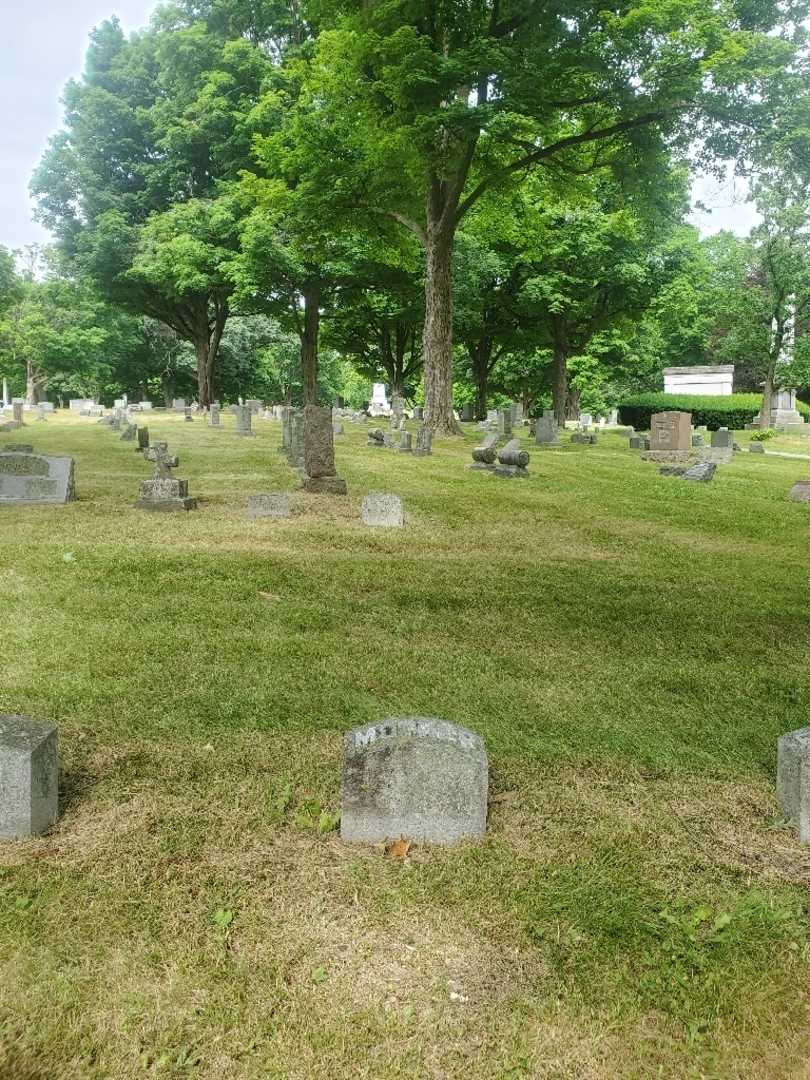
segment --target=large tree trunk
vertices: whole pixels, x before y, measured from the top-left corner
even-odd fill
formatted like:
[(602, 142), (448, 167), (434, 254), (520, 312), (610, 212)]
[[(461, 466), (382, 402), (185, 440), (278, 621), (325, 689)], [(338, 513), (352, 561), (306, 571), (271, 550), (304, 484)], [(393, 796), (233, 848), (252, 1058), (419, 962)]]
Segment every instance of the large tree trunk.
[(773, 365), (769, 365), (763, 385), (763, 397), (762, 406), (760, 412), (759, 427), (761, 431), (770, 428), (771, 410), (771, 403), (774, 390), (774, 376)]
[(563, 428), (566, 418), (567, 390), (567, 353), (561, 340), (555, 340), (553, 354), (552, 381), (552, 395), (554, 415), (558, 426)]
[(447, 224), (446, 215), (441, 213), (443, 207), (431, 188), (427, 201), (426, 261), (424, 351), (424, 381), (425, 395), (424, 424), (439, 435), (460, 435), (461, 430), (453, 415), (452, 382), (452, 326), (453, 304), (451, 266), (455, 226)]
[(318, 351), (319, 324), (320, 320), (319, 291), (315, 286), (304, 290), (304, 321), (301, 336), (301, 357), (303, 405), (317, 405)]
[(581, 391), (577, 389), (569, 388), (567, 398), (567, 407), (566, 418), (570, 420), (576, 420), (579, 418), (581, 405)]
[(26, 403), (31, 407), (35, 406), (38, 402), (38, 396), (39, 380), (32, 362), (29, 359), (26, 363)]
[(208, 409), (213, 399), (213, 388), (212, 384), (213, 362), (210, 338), (206, 328), (206, 334), (197, 338), (194, 343), (197, 362), (198, 401), (201, 408)]

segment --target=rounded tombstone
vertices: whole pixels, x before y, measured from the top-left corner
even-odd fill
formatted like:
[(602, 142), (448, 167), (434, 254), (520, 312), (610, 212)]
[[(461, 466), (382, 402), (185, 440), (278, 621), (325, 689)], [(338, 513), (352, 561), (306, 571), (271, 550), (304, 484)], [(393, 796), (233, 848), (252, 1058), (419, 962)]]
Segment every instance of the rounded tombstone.
[(483, 740), (474, 732), (435, 717), (407, 716), (391, 718), (350, 731), (346, 736), (342, 786), (341, 838), (348, 842), (374, 842), (404, 838), (411, 840), (442, 844), (483, 837), (486, 827), (488, 787), (488, 758)]

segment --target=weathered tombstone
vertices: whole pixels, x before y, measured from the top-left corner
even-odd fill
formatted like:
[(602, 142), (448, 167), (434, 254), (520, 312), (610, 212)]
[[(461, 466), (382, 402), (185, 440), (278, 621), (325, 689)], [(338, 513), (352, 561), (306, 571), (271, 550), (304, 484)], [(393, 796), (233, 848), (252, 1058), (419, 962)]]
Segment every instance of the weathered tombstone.
[(24, 404), (19, 401), (14, 401), (12, 405), (13, 421), (15, 423), (19, 426), (24, 426)]
[(423, 421), (424, 412), (423, 407), (419, 406), (415, 406), (413, 410), (413, 420)]
[(342, 784), (341, 839), (347, 842), (375, 842), (405, 838), (413, 841), (443, 844), (484, 837), (486, 826), (488, 790), (488, 759), (483, 740), (472, 731), (433, 717), (395, 717), (351, 731), (346, 735)]
[(395, 441), (394, 436), (391, 431), (383, 431), (383, 445), (387, 448), (391, 449), (396, 445)]
[(700, 482), (708, 482), (712, 480), (717, 467), (716, 463), (711, 461), (700, 461), (686, 469), (682, 476), (686, 480)]
[(333, 433), (334, 436), (340, 436), (344, 434), (344, 427), (342, 423), (339, 418), (333, 417), (332, 421)]
[(758, 453), (765, 454), (765, 449), (764, 445), (760, 442), (752, 442), (749, 446), (749, 451), (754, 453)]
[(277, 448), (278, 452), (282, 453), (289, 458), (292, 434), (292, 415), (293, 411), (290, 406), (285, 405), (280, 408), (280, 418), (282, 426), (282, 440), (281, 445)]
[(291, 516), (291, 498), (289, 492), (275, 492), (252, 495), (248, 499), (248, 518), (287, 518)]
[(220, 406), (216, 403), (212, 403), (209, 412), (209, 426), (216, 428), (221, 428)]
[(560, 446), (557, 423), (553, 410), (544, 410), (541, 417), (538, 417), (535, 424), (535, 444), (556, 447)]
[(185, 422), (194, 422), (193, 411), (191, 407), (186, 407), (184, 410), (184, 416)]
[(255, 416), (259, 414), (262, 408), (262, 402), (257, 399), (247, 399), (245, 403), (250, 410), (251, 414)]
[(512, 434), (512, 413), (511, 408), (498, 410), (498, 433), (500, 437), (509, 439)]
[(462, 405), (460, 412), (460, 420), (463, 422), (471, 422), (474, 418), (474, 409), (473, 404), (468, 402)]
[(186, 402), (184, 398), (180, 398), (175, 400), (174, 398), (172, 408), (176, 413), (185, 412)]
[(299, 409), (292, 409), (290, 423), (290, 444), (288, 454), (288, 462), (294, 468), (303, 470), (305, 466), (304, 451), (304, 422), (303, 411)]
[(691, 413), (671, 411), (653, 414), (651, 418), (651, 426), (650, 447), (651, 451), (688, 451), (691, 443)]
[(527, 451), (521, 449), (518, 439), (513, 439), (498, 452), (498, 464), (494, 470), (496, 475), (509, 478), (528, 477), (527, 467), (530, 459)]
[(432, 430), (423, 423), (420, 427), (417, 433), (416, 444), (412, 454), (417, 457), (432, 455), (432, 439), (433, 435)]
[(794, 484), (789, 493), (788, 497), (791, 501), (800, 502), (810, 502), (810, 481), (799, 481)]
[(711, 447), (726, 448), (733, 449), (733, 435), (727, 427), (722, 427), (711, 433)]
[(19, 716), (2, 714), (0, 718), (0, 840), (26, 839), (39, 835), (55, 824), (58, 818), (58, 739), (56, 727), (46, 722), (32, 720)]
[(694, 433), (691, 438), (691, 444), (693, 448), (704, 447), (705, 443), (703, 435), (699, 433)]
[(398, 453), (406, 453), (410, 454), (413, 452), (412, 439), (412, 434), (403, 428), (400, 431), (400, 438), (399, 443), (395, 448)]
[(152, 411), (153, 405), (151, 401), (142, 401), (138, 403), (138, 407), (140, 411)]
[(158, 512), (186, 511), (196, 509), (197, 504), (196, 499), (188, 497), (188, 481), (171, 477), (170, 470), (179, 464), (178, 457), (168, 455), (168, 444), (162, 441), (157, 442), (144, 453), (144, 457), (155, 465), (155, 471), (152, 479), (140, 482), (140, 496), (134, 505), (140, 509)]
[(8, 444), (3, 448), (3, 452), (8, 453), (33, 453), (34, 451), (33, 445), (29, 444)]
[(371, 492), (362, 499), (361, 510), (361, 519), (366, 526), (394, 528), (404, 526), (404, 512), (402, 499), (398, 496), (392, 494), (377, 492)]
[(255, 437), (255, 433), (252, 432), (252, 414), (250, 408), (246, 405), (235, 405), (232, 410), (235, 416), (236, 424), (234, 434), (243, 437)]
[(391, 422), (392, 428), (398, 430), (401, 426), (404, 419), (405, 411), (405, 400), (399, 395), (393, 395), (391, 402)]
[(571, 442), (576, 444), (591, 445), (595, 445), (597, 442), (597, 434), (583, 431), (575, 431), (571, 437)]
[(29, 452), (17, 453), (0, 451), (0, 505), (53, 505), (66, 503), (75, 500), (74, 473), (74, 460), (68, 457), (52, 457)]
[(383, 448), (385, 445), (385, 432), (379, 428), (374, 428), (367, 431), (367, 446), (379, 448)]
[(45, 422), (46, 420), (44, 407), (42, 405), (38, 405), (36, 409), (37, 415), (37, 422)]
[(302, 487), (307, 491), (315, 493), (347, 494), (346, 482), (336, 475), (331, 408), (314, 405), (305, 405), (303, 412), (304, 436), (304, 473), (302, 479)]
[(149, 431), (148, 427), (137, 427), (137, 435), (138, 445), (135, 452), (142, 453), (148, 449), (150, 445)]
[(137, 428), (135, 424), (127, 423), (124, 428), (120, 437), (121, 441), (131, 441), (135, 440), (137, 432)]
[(499, 438), (496, 433), (491, 433), (486, 436), (481, 444), (472, 450), (473, 463), (467, 466), (469, 469), (492, 471), (497, 457), (497, 445)]
[(579, 425), (582, 430), (586, 430), (592, 424), (593, 420), (592, 414), (588, 413), (581, 413), (579, 417)]
[(661, 465), (659, 468), (659, 474), (663, 476), (676, 476), (683, 477), (687, 470), (687, 467), (683, 465)]
[(777, 800), (784, 818), (797, 830), (800, 843), (810, 843), (810, 728), (801, 728), (780, 736), (777, 742)]

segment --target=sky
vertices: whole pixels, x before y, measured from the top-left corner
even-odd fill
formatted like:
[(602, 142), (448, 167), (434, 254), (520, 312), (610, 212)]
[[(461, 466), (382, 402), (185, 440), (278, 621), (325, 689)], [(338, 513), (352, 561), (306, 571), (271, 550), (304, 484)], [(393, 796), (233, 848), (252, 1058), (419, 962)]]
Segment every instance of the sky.
[[(69, 78), (81, 75), (89, 30), (114, 13), (128, 32), (146, 25), (157, 0), (11, 0), (3, 14), (3, 62), (0, 66), (0, 114), (5, 118), (0, 128), (0, 245), (13, 249), (51, 240), (49, 234), (32, 220), (28, 183), (51, 135), (58, 131), (61, 121), (61, 91)], [(697, 178), (693, 194), (712, 211), (695, 211), (692, 219), (705, 235), (726, 227), (744, 235), (755, 221), (753, 208), (744, 201), (745, 191), (732, 181)]]

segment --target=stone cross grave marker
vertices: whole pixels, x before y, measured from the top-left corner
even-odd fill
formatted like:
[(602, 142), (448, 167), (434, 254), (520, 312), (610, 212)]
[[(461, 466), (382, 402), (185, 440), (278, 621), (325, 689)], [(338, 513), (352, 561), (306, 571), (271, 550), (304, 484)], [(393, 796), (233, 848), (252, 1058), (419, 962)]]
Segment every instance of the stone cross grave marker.
[(140, 509), (157, 512), (176, 512), (197, 509), (197, 500), (188, 496), (188, 481), (171, 477), (171, 469), (176, 468), (179, 463), (177, 456), (168, 454), (168, 444), (161, 440), (145, 451), (144, 457), (153, 463), (155, 472), (152, 479), (140, 482), (140, 496), (134, 505)]
[(372, 843), (403, 838), (415, 841), (443, 844), (483, 837), (486, 829), (488, 786), (488, 758), (482, 738), (470, 730), (434, 717), (395, 717), (348, 732), (345, 739), (342, 791), (341, 837), (344, 841)]

